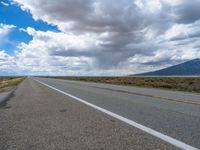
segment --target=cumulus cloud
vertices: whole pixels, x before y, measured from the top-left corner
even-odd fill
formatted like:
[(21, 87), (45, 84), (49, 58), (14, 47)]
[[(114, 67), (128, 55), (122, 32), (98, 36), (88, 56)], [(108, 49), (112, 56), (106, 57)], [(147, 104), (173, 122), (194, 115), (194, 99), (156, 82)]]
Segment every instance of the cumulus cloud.
[(9, 25), (0, 23), (0, 38), (2, 39), (6, 37), (11, 31), (12, 29), (16, 27), (17, 26), (11, 25)]
[(17, 64), (20, 68), (28, 71), (32, 73), (38, 73), (42, 72), (48, 74), (66, 74), (69, 72), (74, 74), (78, 70), (82, 70), (86, 71), (90, 65), (92, 60), (87, 56), (83, 56), (82, 54), (95, 44), (93, 39), (87, 38), (80, 36), (69, 35), (61, 32), (55, 32), (49, 31), (45, 32), (41, 31), (37, 31), (34, 29), (29, 27), (29, 28), (23, 30), (34, 38), (28, 43), (21, 43), (18, 47), (19, 50), (16, 52)]
[(35, 20), (41, 20), (50, 24), (57, 26), (60, 32), (55, 32), (49, 31), (45, 32), (36, 30), (31, 27), (23, 30), (34, 38), (28, 43), (20, 43), (19, 50), (16, 55), (18, 59), (18, 65), (28, 70), (52, 72), (56, 72), (56, 70), (65, 70), (61, 73), (71, 72), (104, 73), (114, 73), (118, 74), (123, 72), (123, 74), (140, 72), (160, 68), (200, 56), (198, 40), (199, 42), (200, 30), (199, 26), (200, 20), (200, 13), (198, 7), (200, 4), (199, 0), (190, 1), (186, 0), (118, 0), (55, 0), (12, 0), (25, 11), (29, 11)]
[(0, 67), (1, 69), (5, 69), (9, 67), (11, 66), (9, 65), (14, 65), (15, 63), (14, 57), (11, 56), (7, 54), (4, 50), (0, 50)]
[(13, 56), (8, 55), (4, 50), (0, 50), (0, 74), (2, 75), (13, 74), (17, 74), (17, 71), (19, 70), (17, 70), (15, 57)]

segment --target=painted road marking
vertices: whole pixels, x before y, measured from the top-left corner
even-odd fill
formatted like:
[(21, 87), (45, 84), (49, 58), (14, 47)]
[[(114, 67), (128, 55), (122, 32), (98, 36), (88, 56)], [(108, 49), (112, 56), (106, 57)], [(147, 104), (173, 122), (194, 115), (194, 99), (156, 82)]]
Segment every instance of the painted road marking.
[(150, 128), (133, 121), (117, 114), (105, 109), (88, 102), (80, 98), (74, 96), (70, 94), (56, 88), (38, 80), (34, 79), (33, 79), (41, 84), (46, 86), (61, 93), (78, 101), (87, 105), (104, 113), (115, 118), (124, 122), (145, 132), (150, 134), (158, 138), (175, 146), (184, 150), (197, 150), (199, 149), (192, 146), (182, 142), (178, 140), (168, 136), (164, 134)]
[(118, 90), (120, 89), (114, 90), (110, 88), (104, 88), (93, 86), (90, 87), (97, 88), (107, 90), (109, 90), (119, 92), (130, 94), (141, 96), (149, 97), (153, 98), (157, 98), (153, 100), (159, 100), (172, 101), (176, 102), (189, 104), (194, 105), (200, 105), (200, 103), (192, 101), (193, 100), (186, 100), (176, 99), (165, 97), (153, 95), (140, 93), (138, 92), (139, 93), (133, 92), (131, 92), (123, 90)]

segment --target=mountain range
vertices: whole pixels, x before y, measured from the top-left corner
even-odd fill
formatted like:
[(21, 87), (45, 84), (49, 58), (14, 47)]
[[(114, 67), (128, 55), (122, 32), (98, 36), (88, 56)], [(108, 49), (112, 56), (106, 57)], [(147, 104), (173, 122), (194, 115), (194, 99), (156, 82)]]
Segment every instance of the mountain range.
[(180, 64), (165, 68), (160, 70), (138, 74), (136, 75), (149, 76), (199, 76), (200, 74), (200, 59), (194, 59), (189, 61), (188, 61)]

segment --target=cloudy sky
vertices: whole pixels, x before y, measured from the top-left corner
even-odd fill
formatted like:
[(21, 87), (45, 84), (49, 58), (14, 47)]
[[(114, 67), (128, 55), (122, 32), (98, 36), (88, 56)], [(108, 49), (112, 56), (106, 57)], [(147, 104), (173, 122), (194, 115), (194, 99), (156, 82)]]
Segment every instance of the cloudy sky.
[(0, 0), (0, 75), (122, 75), (138, 73), (159, 69), (185, 61), (196, 58), (200, 58), (200, 0), (104, 0)]

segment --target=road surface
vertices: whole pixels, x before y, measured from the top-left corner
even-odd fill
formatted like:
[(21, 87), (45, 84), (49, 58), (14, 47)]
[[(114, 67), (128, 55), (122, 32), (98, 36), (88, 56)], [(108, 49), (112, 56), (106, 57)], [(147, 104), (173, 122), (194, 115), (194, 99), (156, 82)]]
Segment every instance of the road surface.
[[(62, 149), (153, 149), (178, 149), (177, 145), (188, 146), (187, 149), (200, 149), (200, 95), (196, 94), (151, 89), (111, 85), (54, 79), (40, 78), (27, 78), (19, 85), (12, 98), (0, 105), (0, 149)], [(161, 135), (156, 136), (156, 132), (171, 138), (163, 140)], [(143, 126), (138, 128), (131, 124), (135, 122)], [(145, 127), (154, 131), (150, 135)], [(77, 101), (77, 99), (84, 100), (84, 103)], [(126, 123), (131, 120), (130, 124)], [(86, 102), (90, 105), (84, 104)], [(121, 121), (119, 117), (122, 117)]]

